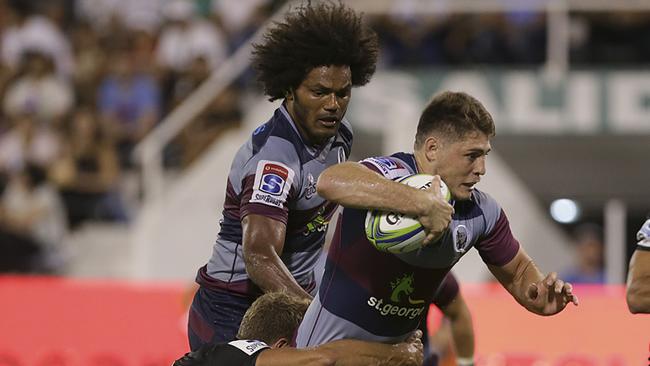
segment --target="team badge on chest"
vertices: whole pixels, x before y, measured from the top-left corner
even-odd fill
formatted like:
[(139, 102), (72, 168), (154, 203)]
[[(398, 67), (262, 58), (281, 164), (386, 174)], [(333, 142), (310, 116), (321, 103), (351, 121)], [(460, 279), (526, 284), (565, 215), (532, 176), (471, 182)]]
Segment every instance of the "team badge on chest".
[(466, 226), (461, 224), (456, 227), (453, 232), (453, 238), (455, 250), (460, 253), (464, 253), (469, 246), (470, 240), (469, 236), (469, 232)]

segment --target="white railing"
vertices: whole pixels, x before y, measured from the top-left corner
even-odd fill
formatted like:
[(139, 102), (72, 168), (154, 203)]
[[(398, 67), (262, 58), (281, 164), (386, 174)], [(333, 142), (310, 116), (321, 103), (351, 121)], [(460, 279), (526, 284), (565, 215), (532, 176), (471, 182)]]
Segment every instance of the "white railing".
[(252, 44), (260, 40), (265, 29), (274, 21), (279, 20), (289, 8), (292, 2), (288, 2), (268, 20), (266, 24), (261, 28), (212, 73), (210, 77), (206, 80), (152, 130), (134, 149), (134, 157), (140, 164), (142, 175), (144, 192), (146, 201), (159, 197), (164, 189), (163, 165), (162, 154), (164, 147), (184, 128), (201, 113), (218, 94), (222, 92), (235, 80), (244, 73), (251, 63), (250, 58), (253, 49)]
[[(569, 11), (650, 11), (650, 1), (646, 0), (464, 0), (415, 0), (408, 4), (413, 14), (468, 13), (513, 11), (545, 11), (548, 15), (547, 58), (545, 68), (550, 79), (561, 81), (569, 66)], [(250, 65), (250, 57), (253, 43), (259, 40), (270, 23), (281, 18), (291, 5), (298, 1), (290, 1), (278, 11), (244, 44), (209, 77), (204, 83), (157, 125), (145, 139), (136, 146), (134, 156), (140, 164), (143, 178), (145, 201), (159, 196), (164, 190), (162, 150), (178, 133), (201, 113), (212, 100), (246, 70)], [(384, 14), (394, 10), (396, 2), (392, 0), (346, 0), (346, 4), (367, 14)]]

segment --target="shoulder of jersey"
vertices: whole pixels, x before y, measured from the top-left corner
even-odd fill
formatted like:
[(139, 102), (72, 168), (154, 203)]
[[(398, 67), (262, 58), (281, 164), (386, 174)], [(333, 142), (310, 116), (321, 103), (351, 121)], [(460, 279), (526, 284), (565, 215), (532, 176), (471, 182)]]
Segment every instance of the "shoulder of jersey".
[(650, 219), (646, 220), (637, 234), (637, 238), (638, 244), (642, 246), (648, 247), (650, 248)]
[(261, 350), (265, 349), (270, 348), (266, 343), (261, 341), (255, 340), (237, 340), (227, 343), (236, 348), (250, 356)]

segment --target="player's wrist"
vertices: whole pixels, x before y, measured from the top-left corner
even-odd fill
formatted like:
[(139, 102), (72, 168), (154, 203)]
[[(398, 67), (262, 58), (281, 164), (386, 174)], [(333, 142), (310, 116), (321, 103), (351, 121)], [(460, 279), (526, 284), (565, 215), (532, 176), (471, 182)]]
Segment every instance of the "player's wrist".
[(456, 360), (456, 362), (458, 366), (474, 366), (474, 358), (472, 357), (457, 357)]

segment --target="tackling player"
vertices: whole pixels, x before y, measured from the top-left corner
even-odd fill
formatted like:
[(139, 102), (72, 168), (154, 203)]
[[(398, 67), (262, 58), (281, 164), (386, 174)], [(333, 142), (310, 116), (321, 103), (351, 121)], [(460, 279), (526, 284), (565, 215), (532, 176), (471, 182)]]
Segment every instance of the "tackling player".
[(198, 271), (197, 282), (200, 286), (190, 307), (188, 337), (193, 350), (203, 344), (230, 341), (235, 337), (242, 316), (256, 298), (264, 292), (281, 290), (302, 298), (311, 298), (315, 291), (313, 270), (322, 248), (329, 220), (338, 205), (326, 201), (316, 194), (316, 182), (321, 172), (329, 166), (345, 161), (350, 153), (353, 135), (350, 124), (344, 119), (353, 87), (366, 84), (374, 73), (378, 54), (377, 35), (363, 24), (360, 16), (343, 4), (326, 3), (302, 5), (287, 15), (284, 21), (275, 24), (265, 35), (263, 42), (254, 46), (253, 65), (270, 100), (282, 99), (283, 103), (268, 121), (257, 128), (236, 154), (229, 173), (221, 227), (209, 262)]
[(175, 362), (173, 366), (212, 366), (216, 365), (239, 366), (303, 366), (346, 365), (350, 366), (383, 365), (422, 366), (422, 344), (419, 339), (420, 331), (416, 332), (407, 342), (394, 345), (390, 345), (353, 340), (340, 340), (310, 349), (299, 349), (288, 347), (289, 341), (303, 316), (309, 301), (278, 292), (265, 294), (257, 299), (244, 315), (238, 335), (238, 340), (214, 345), (204, 345), (197, 350), (187, 354)]
[(627, 289), (626, 298), (629, 309), (631, 313), (650, 313), (650, 219), (649, 217), (637, 234), (637, 247), (632, 256), (630, 262), (627, 283)]
[[(397, 153), (390, 156), (366, 159), (359, 163), (344, 163), (329, 168), (321, 174), (317, 187), (320, 196), (344, 206), (328, 256), (322, 283), (297, 332), (297, 346), (302, 347), (311, 346), (342, 338), (352, 338), (383, 342), (398, 342), (405, 339), (418, 325), (424, 310), (447, 273), (471, 248), (476, 248), (491, 272), (519, 303), (529, 311), (541, 315), (551, 315), (562, 311), (568, 303), (579, 304), (571, 285), (560, 280), (554, 272), (544, 276), (512, 235), (506, 215), (495, 200), (475, 187), (485, 173), (485, 158), (491, 149), (489, 140), (495, 134), (494, 121), (479, 101), (464, 93), (444, 92), (433, 98), (421, 115), (414, 144), (414, 153)], [(380, 252), (368, 242), (364, 227), (366, 210), (373, 208), (401, 213), (418, 218), (427, 233), (426, 246), (417, 251), (398, 254)], [(416, 173), (436, 175), (430, 189), (421, 190), (393, 181), (397, 178)], [(439, 185), (440, 178), (445, 181), (455, 201), (452, 207), (441, 195)]]

